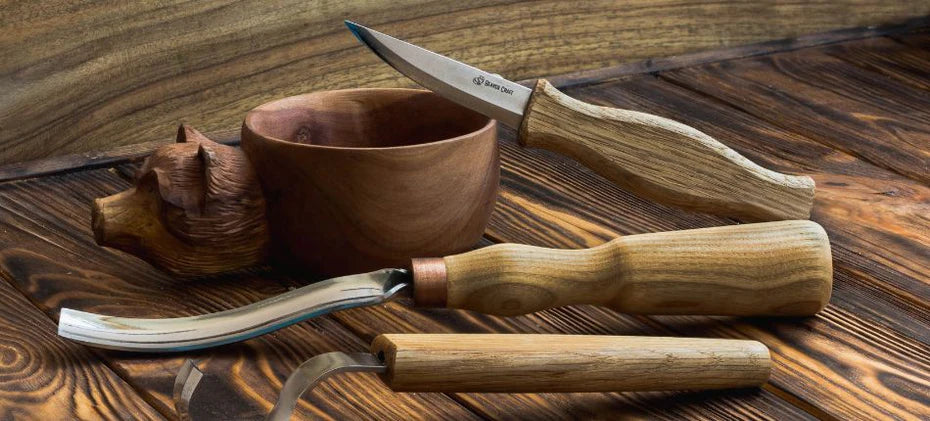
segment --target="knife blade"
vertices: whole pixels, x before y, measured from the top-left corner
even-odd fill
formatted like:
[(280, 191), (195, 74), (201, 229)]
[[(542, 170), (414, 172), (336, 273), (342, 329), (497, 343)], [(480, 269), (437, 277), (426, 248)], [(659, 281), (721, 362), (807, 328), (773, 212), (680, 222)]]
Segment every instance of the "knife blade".
[(518, 129), (520, 145), (547, 149), (575, 159), (616, 184), (642, 197), (681, 208), (758, 221), (809, 218), (814, 196), (814, 182), (810, 177), (782, 174), (759, 166), (710, 136), (690, 126), (659, 116), (633, 111), (592, 105), (567, 96), (542, 78), (530, 89), (492, 73), (468, 65), (350, 21), (344, 22), (358, 39), (389, 65), (421, 85), (452, 101)]
[(409, 270), (389, 269), (342, 277), (311, 284), (253, 304), (216, 313), (179, 318), (147, 319), (108, 316), (64, 308), (60, 314), (58, 335), (89, 345), (119, 350), (174, 352), (210, 347), (251, 338), (310, 318), (348, 308), (369, 306), (412, 295), (414, 306), (471, 310), (498, 316), (514, 316), (574, 304), (594, 304), (633, 314), (693, 314), (759, 316), (765, 315), (798, 316), (814, 314), (825, 306), (831, 294), (832, 262), (829, 241), (821, 226), (811, 221), (781, 221), (625, 236), (590, 249), (562, 250), (515, 244), (501, 244), (442, 258), (412, 259)]
[(345, 23), (360, 41), (390, 65), (419, 84), (453, 101), (504, 123), (511, 127), (518, 128), (523, 118), (523, 112), (532, 94), (532, 90), (514, 82), (505, 79), (498, 75), (487, 72), (373, 30), (347, 20)]

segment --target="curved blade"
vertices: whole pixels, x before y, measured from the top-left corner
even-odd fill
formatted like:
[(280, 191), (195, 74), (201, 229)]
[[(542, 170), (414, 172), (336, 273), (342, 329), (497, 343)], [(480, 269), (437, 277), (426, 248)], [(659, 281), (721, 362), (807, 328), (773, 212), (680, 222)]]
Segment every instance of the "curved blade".
[(355, 34), (358, 39), (391, 66), (419, 84), (454, 102), (495, 119), (518, 129), (522, 121), (524, 111), (530, 98), (532, 90), (516, 83), (502, 78), (498, 75), (489, 73), (349, 21), (344, 21), (348, 28)]
[(300, 396), (308, 389), (314, 386), (326, 378), (334, 374), (346, 372), (370, 372), (383, 373), (387, 372), (387, 366), (375, 356), (367, 353), (353, 353), (331, 352), (316, 356), (304, 362), (288, 377), (274, 406), (266, 418), (267, 421), (285, 421), (289, 420)]
[(173, 397), (175, 401), (175, 408), (181, 421), (190, 421), (191, 419), (189, 408), (193, 394), (199, 383), (203, 377), (202, 371), (196, 366), (192, 360), (188, 359), (183, 364), (176, 377), (173, 389)]
[[(354, 353), (330, 352), (315, 356), (304, 362), (288, 377), (274, 406), (265, 419), (269, 421), (285, 421), (289, 420), (302, 394), (331, 375), (347, 372), (364, 372), (387, 373), (387, 366), (377, 357), (368, 353)], [(190, 410), (191, 399), (203, 375), (192, 360), (186, 360), (176, 377), (174, 390), (175, 406), (181, 421), (191, 421)]]
[(373, 272), (336, 278), (316, 283), (245, 306), (215, 313), (188, 317), (159, 319), (143, 319), (107, 316), (64, 308), (60, 313), (58, 335), (95, 347), (121, 350), (151, 352), (171, 352), (205, 348), (239, 341), (267, 333), (312, 317), (343, 309), (378, 304), (388, 300), (410, 284), (407, 271), (399, 269), (386, 269)]

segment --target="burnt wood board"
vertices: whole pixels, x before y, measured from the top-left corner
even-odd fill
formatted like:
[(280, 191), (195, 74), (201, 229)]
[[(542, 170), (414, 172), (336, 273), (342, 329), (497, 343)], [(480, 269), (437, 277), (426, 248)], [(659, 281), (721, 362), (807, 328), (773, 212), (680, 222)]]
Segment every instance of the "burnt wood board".
[[(91, 349), (57, 338), (54, 323), (62, 306), (139, 317), (185, 316), (239, 306), (317, 280), (316, 276), (261, 268), (220, 277), (175, 281), (131, 256), (95, 245), (89, 228), (90, 200), (128, 188), (134, 161), (145, 154), (144, 148), (20, 165), (8, 172), (20, 180), (0, 182), (0, 320), (4, 350), (0, 373), (0, 418), (27, 418), (50, 413), (59, 418), (176, 418), (170, 388), (183, 358), (195, 358), (211, 379), (203, 386), (215, 403), (195, 408), (195, 415), (229, 418), (258, 417), (271, 406), (286, 376), (304, 359), (332, 350), (361, 351), (379, 333), (454, 332), (549, 333), (690, 336), (759, 339), (771, 348), (775, 364), (772, 379), (762, 390), (605, 394), (394, 394), (369, 373), (337, 376), (303, 396), (295, 418), (362, 419), (545, 419), (600, 418), (927, 419), (930, 415), (930, 200), (930, 71), (930, 46), (926, 33), (883, 35), (868, 38), (760, 46), (758, 55), (746, 47), (670, 60), (557, 76), (567, 94), (589, 102), (654, 113), (693, 125), (762, 165), (778, 171), (811, 175), (818, 184), (812, 219), (826, 227), (833, 247), (835, 275), (832, 303), (815, 317), (791, 319), (625, 315), (593, 306), (561, 308), (509, 319), (459, 311), (414, 309), (402, 303), (345, 311), (308, 321), (253, 340), (209, 350), (171, 355), (141, 355)], [(618, 188), (573, 161), (546, 152), (518, 147), (512, 130), (502, 129), (502, 190), (483, 243), (514, 242), (561, 248), (591, 247), (620, 235), (733, 224), (741, 221), (682, 211), (642, 200)]]

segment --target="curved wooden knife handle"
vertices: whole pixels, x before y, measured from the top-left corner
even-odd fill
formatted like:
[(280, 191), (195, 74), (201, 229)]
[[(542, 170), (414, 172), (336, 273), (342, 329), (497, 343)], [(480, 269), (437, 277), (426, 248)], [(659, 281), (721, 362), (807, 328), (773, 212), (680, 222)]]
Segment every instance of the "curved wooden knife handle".
[(554, 151), (575, 159), (616, 184), (638, 195), (661, 203), (699, 211), (760, 221), (809, 218), (814, 195), (814, 182), (810, 177), (787, 175), (763, 168), (709, 136), (691, 127), (666, 118), (639, 112), (592, 105), (572, 98), (559, 91), (547, 81), (540, 79), (537, 84), (527, 107), (520, 131), (520, 144)]
[(393, 391), (414, 392), (591, 392), (713, 389), (760, 386), (767, 381), (771, 368), (770, 354), (765, 345), (756, 341), (719, 339), (619, 336), (501, 334), (385, 334), (377, 337), (372, 344), (372, 352), (384, 360), (389, 370), (381, 377)]
[(799, 316), (814, 314), (825, 306), (831, 294), (832, 268), (830, 244), (825, 231), (814, 221), (795, 220), (625, 236), (593, 248), (577, 250), (560, 250), (513, 244), (500, 244), (441, 259), (415, 259), (413, 263), (415, 300), (418, 305), (443, 306), (505, 316), (525, 314), (555, 307), (579, 304), (603, 305), (622, 312), (641, 314), (682, 314), (760, 316), (764, 315)]

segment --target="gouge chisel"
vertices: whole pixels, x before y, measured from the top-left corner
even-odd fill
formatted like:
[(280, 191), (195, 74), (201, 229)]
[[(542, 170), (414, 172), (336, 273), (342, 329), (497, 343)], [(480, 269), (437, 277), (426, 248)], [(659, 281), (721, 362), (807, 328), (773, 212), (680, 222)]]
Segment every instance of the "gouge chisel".
[(559, 91), (546, 80), (540, 79), (533, 89), (424, 49), (347, 20), (348, 27), (358, 39), (391, 66), (421, 85), (452, 101), (486, 115), (520, 131), (518, 139), (522, 145), (547, 149), (575, 159), (616, 184), (642, 197), (683, 208), (759, 221), (808, 218), (814, 197), (814, 182), (810, 177), (787, 175), (763, 168), (711, 137), (694, 128), (666, 118), (636, 111), (597, 106), (573, 99)]
[(767, 315), (797, 316), (813, 314), (825, 306), (831, 294), (832, 266), (829, 241), (823, 229), (812, 221), (780, 221), (773, 222), (624, 236), (590, 249), (562, 250), (512, 244), (501, 244), (442, 258), (414, 259), (409, 269), (387, 269), (319, 282), (243, 307), (205, 315), (164, 319), (140, 319), (99, 315), (65, 308), (60, 313), (59, 335), (97, 347), (137, 351), (183, 351), (244, 340), (312, 317), (341, 309), (378, 304), (402, 296), (412, 296), (414, 305), (472, 310), (492, 315), (513, 316), (573, 304), (596, 304), (627, 313), (760, 316)]
[[(302, 364), (287, 379), (273, 408), (266, 419), (273, 421), (288, 420), (302, 394), (332, 374), (347, 372), (375, 372), (394, 392), (484, 392), (507, 393), (570, 392), (604, 392), (717, 389), (761, 386), (769, 378), (771, 367), (770, 355), (767, 347), (758, 341), (723, 339), (616, 336), (501, 334), (383, 334), (374, 339), (369, 353), (332, 352), (313, 357)], [(203, 375), (189, 359), (179, 372), (175, 385), (176, 407), (182, 419), (189, 419), (190, 407), (199, 401), (194, 392)]]

